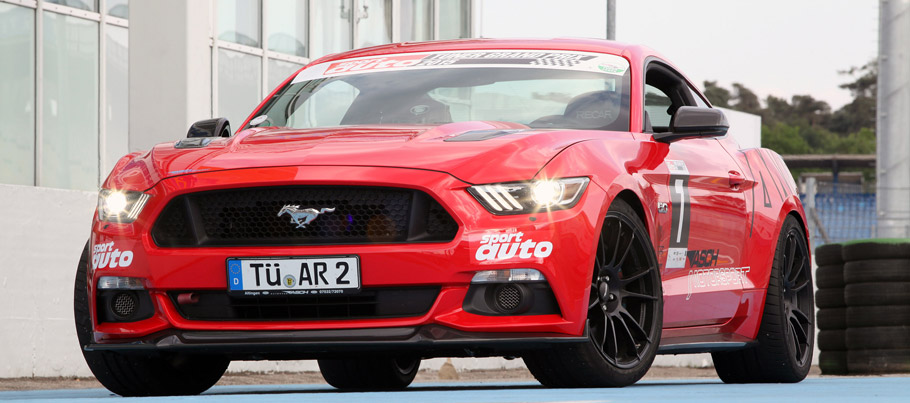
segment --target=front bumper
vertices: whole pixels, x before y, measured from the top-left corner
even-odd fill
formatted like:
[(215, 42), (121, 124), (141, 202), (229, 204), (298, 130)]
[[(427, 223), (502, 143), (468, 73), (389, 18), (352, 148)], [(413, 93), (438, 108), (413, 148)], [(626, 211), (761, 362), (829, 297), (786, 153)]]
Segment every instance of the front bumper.
[(223, 355), (235, 360), (302, 359), (360, 357), (365, 353), (373, 355), (392, 355), (411, 354), (425, 358), (446, 357), (519, 356), (524, 350), (545, 348), (554, 344), (585, 343), (588, 335), (576, 336), (548, 333), (465, 332), (439, 325), (424, 326), (370, 329), (285, 331), (190, 331), (170, 330), (156, 333), (127, 343), (107, 344), (91, 344), (84, 347), (88, 351), (110, 351), (137, 354), (181, 353)]
[[(502, 340), (537, 338), (529, 335), (544, 334), (556, 337), (582, 337), (584, 330), (593, 254), (605, 203), (605, 192), (593, 182), (572, 210), (513, 216), (495, 216), (487, 212), (464, 190), (470, 185), (444, 173), (410, 169), (366, 167), (276, 167), (199, 173), (165, 179), (147, 192), (152, 195), (139, 218), (130, 225), (94, 221), (91, 250), (117, 250), (131, 253), (128, 267), (106, 265), (89, 271), (89, 284), (95, 285), (99, 276), (120, 276), (141, 278), (150, 295), (156, 313), (150, 318), (135, 322), (100, 323), (94, 318), (96, 343), (92, 346), (127, 343), (123, 348), (147, 348), (132, 342), (165, 332), (177, 332), (183, 335), (211, 332), (239, 337), (246, 332), (340, 331), (357, 332), (361, 329), (415, 329), (441, 325), (455, 332), (480, 333), (511, 332)], [(170, 198), (186, 193), (238, 187), (337, 184), (410, 188), (422, 191), (437, 199), (460, 226), (455, 239), (446, 243), (246, 247), (163, 248), (156, 245), (148, 231)], [(360, 257), (362, 287), (439, 286), (440, 292), (429, 311), (417, 317), (372, 319), (287, 321), (216, 321), (188, 320), (180, 314), (167, 292), (183, 290), (227, 290), (226, 258), (251, 256), (274, 257), (352, 254)], [(544, 274), (559, 306), (560, 314), (505, 316), (488, 316), (465, 312), (463, 305), (472, 277), (478, 270), (532, 268)], [(521, 233), (524, 240), (552, 242), (552, 250), (544, 257), (478, 258), (478, 249), (490, 234)], [(96, 313), (94, 285), (90, 290), (91, 311)], [(426, 338), (421, 335), (416, 344), (423, 345)], [(294, 344), (320, 344), (303, 340)]]

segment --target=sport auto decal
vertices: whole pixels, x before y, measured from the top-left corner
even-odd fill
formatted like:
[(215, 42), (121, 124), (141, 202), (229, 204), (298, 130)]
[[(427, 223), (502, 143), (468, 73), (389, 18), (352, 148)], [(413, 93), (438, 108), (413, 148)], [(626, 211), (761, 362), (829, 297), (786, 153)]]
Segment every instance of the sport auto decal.
[(324, 63), (307, 68), (296, 76), (292, 83), (298, 83), (327, 77), (372, 72), (410, 70), (431, 68), (496, 67), (564, 69), (593, 72), (617, 76), (623, 76), (629, 69), (629, 62), (622, 57), (613, 55), (581, 52), (524, 50), (508, 51), (475, 51), (454, 51), (413, 53), (396, 55), (363, 57)]
[(702, 269), (690, 270), (688, 274), (688, 287), (686, 300), (690, 300), (694, 290), (701, 288), (723, 287), (729, 285), (739, 284), (741, 288), (745, 288), (746, 276), (750, 271), (750, 266), (742, 267), (719, 268), (715, 267)]
[(665, 268), (684, 268), (686, 263), (691, 211), (688, 185), (689, 181), (689, 172), (684, 161), (674, 160), (667, 160), (666, 162), (670, 173), (669, 182), (672, 209), (671, 224), (672, 228), (667, 260)]
[(478, 262), (491, 261), (501, 261), (516, 258), (522, 259), (539, 258), (546, 258), (553, 252), (553, 243), (546, 241), (537, 242), (529, 238), (525, 239), (523, 232), (502, 232), (483, 235), (479, 247), (475, 253), (474, 257)]
[(119, 267), (125, 268), (130, 266), (133, 260), (133, 252), (128, 250), (122, 251), (114, 247), (114, 242), (112, 241), (107, 243), (95, 245), (93, 246), (92, 263), (92, 269), (116, 268)]

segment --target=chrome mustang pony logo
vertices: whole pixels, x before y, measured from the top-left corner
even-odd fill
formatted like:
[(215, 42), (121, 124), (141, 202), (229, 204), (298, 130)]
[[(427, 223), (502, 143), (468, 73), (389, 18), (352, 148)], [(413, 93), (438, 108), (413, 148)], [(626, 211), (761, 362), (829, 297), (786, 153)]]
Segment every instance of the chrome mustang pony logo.
[(312, 208), (300, 209), (300, 205), (285, 205), (278, 213), (279, 217), (286, 213), (290, 215), (292, 224), (297, 224), (297, 228), (304, 228), (313, 221), (321, 214), (334, 212), (336, 208), (322, 208), (318, 210)]

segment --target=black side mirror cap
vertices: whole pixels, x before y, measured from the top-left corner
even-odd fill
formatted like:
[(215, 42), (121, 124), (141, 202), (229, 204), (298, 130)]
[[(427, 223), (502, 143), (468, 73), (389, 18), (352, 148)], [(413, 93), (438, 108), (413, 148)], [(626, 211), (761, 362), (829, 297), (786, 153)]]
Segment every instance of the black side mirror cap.
[(200, 120), (191, 125), (187, 133), (187, 138), (210, 137), (230, 137), (232, 133), (228, 119), (224, 118), (216, 118), (214, 119)]
[(709, 108), (702, 108), (690, 106), (683, 106), (677, 109), (671, 120), (669, 132), (661, 133), (655, 133), (653, 137), (655, 141), (667, 143), (686, 138), (707, 138), (724, 136), (727, 132), (729, 128), (729, 124), (723, 112), (717, 109)]

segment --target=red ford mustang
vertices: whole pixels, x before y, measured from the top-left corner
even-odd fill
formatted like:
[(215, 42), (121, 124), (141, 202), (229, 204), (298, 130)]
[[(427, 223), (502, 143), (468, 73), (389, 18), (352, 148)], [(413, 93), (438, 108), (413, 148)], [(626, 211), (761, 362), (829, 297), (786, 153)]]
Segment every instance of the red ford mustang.
[(327, 382), (341, 389), (405, 388), (413, 379), (422, 358), (454, 356), (520, 356), (540, 383), (553, 387), (625, 386), (640, 380), (657, 354), (712, 352), (718, 375), (726, 382), (797, 382), (807, 376), (814, 338), (812, 282), (804, 214), (793, 181), (780, 156), (766, 149), (742, 149), (727, 135), (727, 119), (671, 64), (647, 48), (595, 40), (469, 40), (380, 46), (325, 57), (310, 64), (279, 86), (233, 134), (225, 118), (196, 122), (185, 139), (122, 157), (103, 185), (90, 239), (78, 267), (75, 284), (75, 321), (86, 362), (104, 386), (121, 395), (197, 394), (219, 380), (231, 360), (316, 359)]

